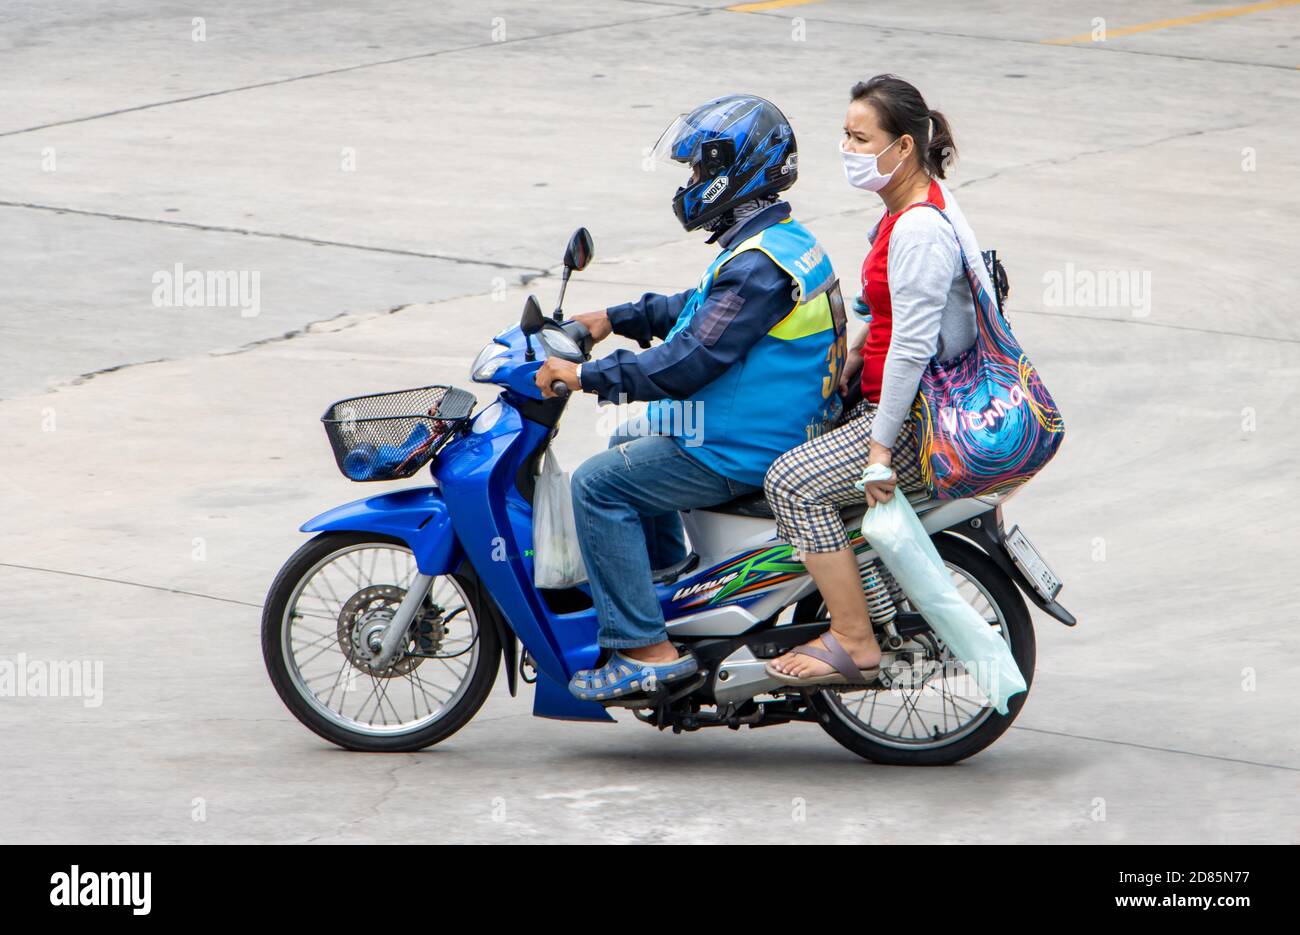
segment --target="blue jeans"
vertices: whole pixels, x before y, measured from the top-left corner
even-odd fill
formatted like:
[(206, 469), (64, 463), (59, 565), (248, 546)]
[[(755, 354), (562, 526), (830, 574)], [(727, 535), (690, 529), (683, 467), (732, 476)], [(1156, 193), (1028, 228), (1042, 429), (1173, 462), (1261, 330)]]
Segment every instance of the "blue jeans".
[(667, 640), (665, 621), (651, 577), (651, 569), (665, 567), (685, 558), (685, 542), (678, 510), (712, 506), (762, 489), (718, 474), (691, 456), (688, 449), (670, 437), (638, 434), (643, 425), (629, 420), (611, 437), (609, 449), (586, 460), (572, 475), (572, 496), (577, 532), (599, 621), (598, 644), (610, 648), (637, 648)]

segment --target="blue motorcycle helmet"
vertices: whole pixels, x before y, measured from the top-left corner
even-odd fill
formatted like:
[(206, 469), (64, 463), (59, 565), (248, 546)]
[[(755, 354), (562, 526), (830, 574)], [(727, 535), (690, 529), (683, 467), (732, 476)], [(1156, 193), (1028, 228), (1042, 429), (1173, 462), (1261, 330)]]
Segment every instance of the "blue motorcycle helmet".
[(751, 94), (734, 94), (715, 99), (675, 119), (662, 134), (651, 155), (671, 164), (691, 166), (692, 173), (687, 185), (678, 189), (672, 202), (675, 215), (686, 231), (715, 227), (717, 219), (725, 219), (737, 205), (790, 188), (797, 178), (797, 148), (793, 130), (781, 111), (769, 101)]

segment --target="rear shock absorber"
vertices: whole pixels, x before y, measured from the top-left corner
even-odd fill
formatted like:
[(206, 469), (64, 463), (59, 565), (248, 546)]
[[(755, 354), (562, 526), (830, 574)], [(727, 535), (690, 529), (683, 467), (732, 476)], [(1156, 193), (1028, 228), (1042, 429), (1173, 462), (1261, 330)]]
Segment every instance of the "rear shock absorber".
[(906, 600), (906, 596), (903, 592), (901, 587), (888, 568), (877, 560), (878, 569), (889, 591), (896, 610)]
[(879, 627), (886, 635), (887, 648), (895, 649), (902, 645), (902, 640), (894, 627), (893, 623), (897, 615), (894, 593), (899, 588), (894, 578), (877, 558), (861, 568), (861, 577), (870, 618), (874, 626)]

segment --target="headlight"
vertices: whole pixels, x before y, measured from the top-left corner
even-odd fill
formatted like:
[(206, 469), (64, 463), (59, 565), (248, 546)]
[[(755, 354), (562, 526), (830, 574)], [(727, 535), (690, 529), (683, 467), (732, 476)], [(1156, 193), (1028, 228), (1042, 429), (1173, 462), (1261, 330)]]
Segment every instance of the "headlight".
[(489, 380), (500, 366), (505, 363), (509, 348), (494, 341), (484, 346), (475, 359), (470, 370), (470, 378), (477, 382), (485, 382)]
[(548, 352), (563, 358), (573, 358), (581, 361), (583, 354), (577, 343), (565, 332), (558, 328), (545, 328), (539, 335)]

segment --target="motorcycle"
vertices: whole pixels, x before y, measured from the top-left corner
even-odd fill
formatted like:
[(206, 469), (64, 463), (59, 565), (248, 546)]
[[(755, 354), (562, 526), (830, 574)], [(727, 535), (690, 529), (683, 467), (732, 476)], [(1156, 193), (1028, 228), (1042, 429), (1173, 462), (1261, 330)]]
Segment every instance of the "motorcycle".
[[(533, 715), (579, 721), (610, 721), (610, 707), (626, 707), (642, 722), (680, 734), (708, 727), (755, 728), (799, 722), (816, 723), (842, 746), (874, 762), (905, 765), (947, 765), (982, 751), (1010, 727), (1028, 694), (1014, 695), (1005, 716), (992, 707), (859, 534), (852, 541), (883, 659), (877, 682), (806, 689), (786, 686), (767, 675), (765, 662), (827, 630), (823, 598), (791, 547), (776, 536), (773, 515), (761, 492), (681, 514), (692, 550), (684, 561), (653, 572), (670, 639), (700, 660), (696, 676), (603, 704), (576, 700), (566, 687), (574, 671), (598, 665), (597, 620), (588, 586), (541, 590), (533, 584), (532, 504), (539, 467), (565, 412), (569, 388), (557, 381), (544, 399), (533, 376), (548, 354), (576, 362), (589, 359), (592, 337), (580, 321), (564, 320), (561, 305), (571, 273), (586, 268), (594, 250), (589, 232), (579, 228), (566, 248), (559, 301), (549, 318), (530, 295), (519, 324), (496, 335), (471, 364), (470, 380), (501, 387), (496, 400), (475, 414), (475, 395), (446, 384), (340, 401), (322, 417), (340, 468), (354, 480), (400, 480), (429, 465), (433, 483), (378, 494), (321, 513), (300, 528), (316, 534), (286, 562), (269, 590), (262, 620), (262, 648), (270, 679), (289, 710), (314, 733), (348, 750), (408, 752), (441, 742), (465, 725), (483, 705), (503, 665), (511, 697), (522, 682), (534, 685)], [(1068, 627), (1077, 621), (1056, 600), (1062, 584), (1020, 528), (1005, 529), (1001, 496), (943, 501), (909, 497), (959, 590), (1007, 644), (1027, 684), (1032, 685), (1036, 651), (1033, 625), (1024, 598)], [(844, 510), (846, 524), (855, 529), (866, 504)]]

